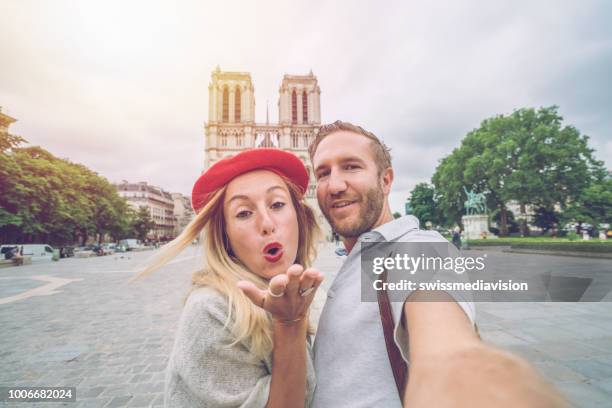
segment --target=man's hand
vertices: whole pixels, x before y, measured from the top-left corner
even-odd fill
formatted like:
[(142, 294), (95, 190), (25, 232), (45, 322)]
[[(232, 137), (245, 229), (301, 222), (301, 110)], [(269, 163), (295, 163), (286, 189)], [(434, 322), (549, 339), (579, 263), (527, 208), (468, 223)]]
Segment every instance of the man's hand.
[[(522, 407), (565, 407), (569, 406), (553, 387), (544, 381), (527, 362), (509, 353), (483, 343), (476, 334), (471, 323), (461, 308), (448, 294), (436, 292), (423, 292), (417, 291), (410, 296), (404, 306), (404, 323), (408, 328), (410, 335), (409, 351), (410, 357), (409, 379), (402, 405), (409, 408), (442, 407), (490, 407), (499, 408)], [(431, 301), (445, 295), (447, 302)]]
[(241, 281), (236, 284), (253, 303), (271, 313), (274, 318), (280, 321), (288, 322), (300, 320), (306, 316), (317, 289), (323, 280), (323, 274), (314, 268), (304, 270), (301, 265), (295, 264), (288, 268), (286, 274), (281, 274), (274, 277), (270, 280), (268, 290), (259, 290), (254, 283), (247, 281)]
[(554, 388), (543, 380), (527, 362), (511, 354), (480, 342), (462, 349), (456, 349), (447, 354), (432, 355), (430, 359), (416, 362), (411, 366), (407, 390), (404, 400), (404, 406), (413, 408), (426, 407), (444, 407), (496, 408), (531, 407), (536, 408), (569, 407), (568, 403), (562, 398)]

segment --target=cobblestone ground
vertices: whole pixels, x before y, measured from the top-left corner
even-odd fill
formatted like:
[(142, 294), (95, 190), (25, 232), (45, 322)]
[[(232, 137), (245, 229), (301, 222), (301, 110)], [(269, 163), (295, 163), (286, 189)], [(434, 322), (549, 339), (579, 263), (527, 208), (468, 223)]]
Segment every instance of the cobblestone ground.
[[(0, 269), (0, 386), (77, 386), (77, 402), (64, 405), (80, 407), (162, 406), (164, 372), (190, 276), (201, 260), (195, 248), (189, 248), (168, 266), (144, 280), (131, 284), (126, 281), (154, 252), (131, 253), (127, 256), (110, 256), (85, 259), (68, 259), (57, 262)], [(479, 326), (484, 339), (523, 355), (554, 383), (579, 407), (612, 406), (612, 303), (570, 304), (566, 303), (482, 303), (477, 305)], [(322, 289), (328, 288), (343, 259), (334, 255), (332, 244), (321, 249), (317, 265), (328, 275)], [(567, 268), (610, 268), (609, 261), (564, 257), (560, 262)], [(319, 315), (325, 296), (323, 289), (317, 296), (313, 311), (315, 317)], [(32, 406), (50, 407), (60, 405), (51, 403), (17, 403), (17, 407)], [(504, 259), (511, 262), (519, 257), (542, 257), (538, 255), (503, 254)]]

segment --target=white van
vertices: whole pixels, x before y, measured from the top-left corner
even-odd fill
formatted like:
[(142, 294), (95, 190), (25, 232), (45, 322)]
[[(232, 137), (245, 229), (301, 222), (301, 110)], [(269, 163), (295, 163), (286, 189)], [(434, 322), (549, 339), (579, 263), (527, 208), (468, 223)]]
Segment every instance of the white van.
[(53, 253), (53, 249), (50, 245), (44, 244), (23, 244), (23, 257), (31, 257), (32, 262), (37, 262), (52, 261)]

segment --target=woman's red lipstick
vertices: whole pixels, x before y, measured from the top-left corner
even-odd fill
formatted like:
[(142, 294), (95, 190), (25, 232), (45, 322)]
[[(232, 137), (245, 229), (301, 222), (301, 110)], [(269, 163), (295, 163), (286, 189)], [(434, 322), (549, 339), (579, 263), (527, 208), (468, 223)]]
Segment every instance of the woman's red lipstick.
[(283, 254), (283, 245), (277, 242), (273, 242), (266, 245), (262, 251), (265, 259), (269, 262), (274, 263), (280, 260)]

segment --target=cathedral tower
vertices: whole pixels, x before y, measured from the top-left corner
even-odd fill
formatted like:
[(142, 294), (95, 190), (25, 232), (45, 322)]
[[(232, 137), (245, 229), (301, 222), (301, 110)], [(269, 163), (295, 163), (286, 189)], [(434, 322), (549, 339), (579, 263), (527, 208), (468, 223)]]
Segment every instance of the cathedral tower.
[[(277, 148), (292, 152), (302, 160), (309, 172), (310, 178), (306, 199), (314, 210), (319, 213), (316, 200), (314, 176), (308, 156), (308, 147), (314, 138), (321, 123), (320, 108), (320, 89), (315, 75), (311, 72), (306, 75), (284, 75), (279, 90), (278, 108), (279, 112), (279, 123), (255, 123), (255, 108), (254, 87), (249, 73), (223, 71), (218, 67), (212, 72), (209, 87), (209, 103), (208, 120), (205, 124), (205, 137), (204, 170), (225, 157), (232, 156), (243, 150), (262, 147)], [(320, 224), (330, 231), (322, 215), (318, 213)]]

